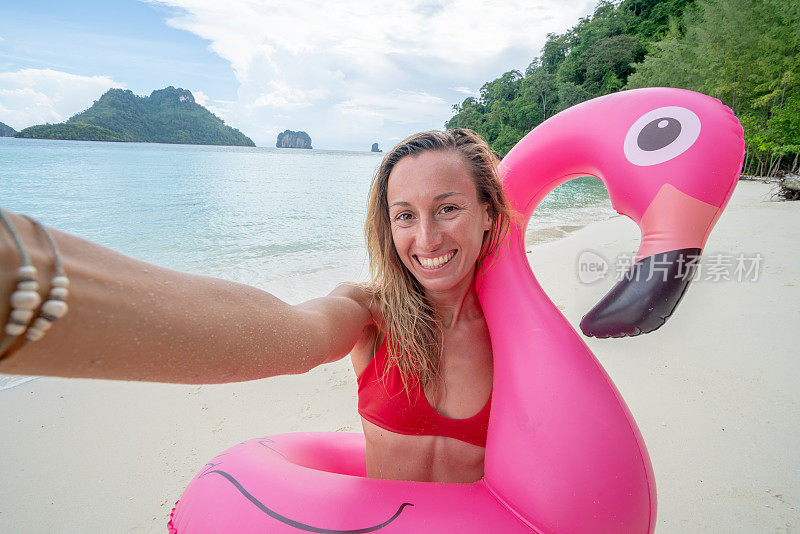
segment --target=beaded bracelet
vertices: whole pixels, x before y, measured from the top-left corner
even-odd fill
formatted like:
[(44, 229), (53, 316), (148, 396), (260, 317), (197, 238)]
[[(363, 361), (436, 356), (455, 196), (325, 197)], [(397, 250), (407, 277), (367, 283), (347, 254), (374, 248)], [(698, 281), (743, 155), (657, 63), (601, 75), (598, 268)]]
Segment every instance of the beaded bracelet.
[[(51, 287), (47, 299), (42, 306), (39, 315), (29, 330), (27, 327), (42, 298), (38, 294), (37, 270), (31, 263), (28, 255), (12, 224), (0, 209), (0, 218), (10, 232), (20, 252), (23, 264), (17, 272), (17, 290), (11, 294), (11, 314), (4, 330), (6, 337), (0, 344), (0, 360), (17, 351), (28, 342), (39, 340), (57, 319), (65, 315), (68, 309), (66, 302), (69, 281), (63, 268), (59, 252), (55, 242), (47, 229), (36, 220), (26, 215), (23, 215), (44, 233), (50, 244), (55, 257), (55, 275), (51, 282)], [(25, 331), (25, 337), (19, 346), (4, 354), (5, 350)]]

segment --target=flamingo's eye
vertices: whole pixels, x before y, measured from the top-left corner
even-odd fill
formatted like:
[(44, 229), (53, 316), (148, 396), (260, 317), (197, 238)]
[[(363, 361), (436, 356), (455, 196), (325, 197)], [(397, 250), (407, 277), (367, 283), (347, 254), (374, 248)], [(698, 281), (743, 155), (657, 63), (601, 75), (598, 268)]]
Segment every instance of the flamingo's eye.
[(648, 166), (663, 163), (681, 154), (694, 144), (700, 133), (700, 121), (696, 114), (685, 108), (674, 106), (667, 106), (650, 111), (637, 119), (627, 132), (624, 142), (624, 152), (626, 157), (632, 164), (640, 166)]
[(679, 121), (670, 117), (661, 117), (653, 120), (643, 127), (637, 137), (637, 144), (639, 148), (645, 151), (653, 151), (661, 149), (667, 146), (677, 139), (681, 131), (681, 126)]

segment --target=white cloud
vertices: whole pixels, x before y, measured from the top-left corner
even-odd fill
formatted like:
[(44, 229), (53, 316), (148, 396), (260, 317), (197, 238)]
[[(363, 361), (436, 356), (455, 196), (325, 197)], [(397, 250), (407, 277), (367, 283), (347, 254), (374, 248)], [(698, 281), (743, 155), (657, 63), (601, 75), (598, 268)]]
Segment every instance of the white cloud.
[(451, 87), (450, 89), (456, 92), (469, 96), (473, 96), (477, 94), (477, 91), (474, 91), (467, 87), (461, 86), (457, 87)]
[(241, 129), (260, 145), (273, 146), (275, 133), (287, 128), (305, 130), (311, 135), (315, 147), (367, 149), (373, 141), (383, 144), (422, 129), (440, 128), (452, 114), (452, 105), (475, 92), (468, 87), (477, 87), (511, 69), (523, 69), (539, 53), (548, 32), (562, 32), (593, 11), (595, 0), (563, 3), (559, 0), (528, 1), (426, 0), (364, 2), (360, 0), (281, 2), (258, 0), (144, 0), (178, 9), (167, 22), (172, 27), (190, 32), (210, 42), (207, 48), (229, 62), (239, 84), (237, 101), (225, 110), (226, 122)]
[(219, 118), (225, 120), (235, 102), (216, 99), (212, 99), (201, 90), (191, 90), (192, 93), (195, 99), (196, 103), (204, 107)]
[[(441, 128), (452, 113), (452, 105), (477, 92), (473, 89), (511, 69), (522, 69), (539, 53), (548, 32), (561, 32), (592, 11), (596, 0), (582, 0), (578, 2), (509, 0), (409, 0), (405, 2), (340, 0), (336, 2), (313, 0), (289, 3), (266, 0), (141, 0), (173, 8), (166, 24), (206, 39), (208, 49), (229, 63), (239, 85), (234, 101), (215, 100), (199, 90), (193, 91), (198, 102), (263, 145), (273, 146), (276, 133), (288, 128), (309, 132), (316, 147), (368, 149), (373, 141), (386, 145), (419, 129)], [(0, 120), (18, 128), (47, 121), (58, 122), (87, 107), (108, 88), (126, 86), (107, 76), (80, 76), (48, 69), (26, 69), (0, 74)]]
[(210, 98), (203, 91), (197, 90), (193, 90), (195, 91), (191, 91), (193, 95), (196, 102), (200, 105), (206, 107), (210, 104)]
[(113, 87), (126, 87), (106, 76), (82, 76), (49, 69), (23, 69), (18, 71), (0, 73), (0, 120), (18, 130), (35, 124), (60, 122), (87, 108), (106, 91)]
[(435, 120), (441, 108), (448, 103), (442, 98), (422, 92), (406, 91), (398, 90), (386, 95), (376, 94), (361, 95), (357, 98), (341, 102), (335, 106), (342, 115), (351, 115), (357, 118), (375, 120), (377, 125), (381, 126), (387, 121), (393, 121), (399, 124), (411, 124)]
[(305, 90), (291, 87), (283, 81), (272, 80), (268, 84), (269, 91), (263, 93), (253, 102), (253, 106), (258, 107), (268, 107), (275, 108), (279, 110), (288, 110), (309, 107), (316, 101), (325, 98), (328, 94), (325, 89), (313, 89)]

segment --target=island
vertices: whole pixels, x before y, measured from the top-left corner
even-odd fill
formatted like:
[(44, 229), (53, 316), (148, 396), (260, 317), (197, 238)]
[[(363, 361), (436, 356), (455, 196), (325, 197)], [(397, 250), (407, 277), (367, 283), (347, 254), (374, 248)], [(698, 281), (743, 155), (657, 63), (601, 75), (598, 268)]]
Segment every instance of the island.
[(4, 123), (0, 122), (0, 137), (11, 137), (15, 136), (17, 132), (12, 128)]
[(289, 148), (312, 149), (312, 144), (310, 136), (304, 131), (296, 131), (286, 130), (278, 135), (276, 145), (277, 148)]
[(91, 107), (71, 117), (64, 123), (37, 125), (24, 129), (15, 135), (21, 138), (159, 143), (243, 146), (256, 146), (251, 139), (238, 130), (229, 126), (201, 105), (197, 104), (191, 91), (171, 86), (152, 92), (149, 97), (139, 97), (129, 90), (112, 89), (103, 94)]
[(373, 143), (371, 148), (371, 152), (374, 152), (379, 153), (383, 151), (378, 148), (378, 143)]

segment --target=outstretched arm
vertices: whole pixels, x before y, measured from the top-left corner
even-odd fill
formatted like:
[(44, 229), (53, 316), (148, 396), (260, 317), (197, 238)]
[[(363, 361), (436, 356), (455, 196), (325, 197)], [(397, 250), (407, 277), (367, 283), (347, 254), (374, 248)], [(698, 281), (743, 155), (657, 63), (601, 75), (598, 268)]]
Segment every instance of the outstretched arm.
[[(216, 278), (180, 272), (140, 261), (83, 239), (48, 227), (61, 252), (63, 266), (70, 280), (67, 314), (54, 323), (41, 340), (30, 342), (0, 362), (0, 373), (200, 384), (244, 381), (282, 374), (295, 374), (346, 356), (372, 321), (366, 292), (354, 286), (340, 285), (330, 295), (293, 306), (260, 289)], [(53, 257), (45, 237), (26, 218), (6, 211), (39, 273), (40, 294), (44, 301), (53, 275)], [(15, 274), (22, 261), (6, 228), (0, 228), (0, 329), (4, 326), (10, 314), (9, 297), (16, 286)]]

